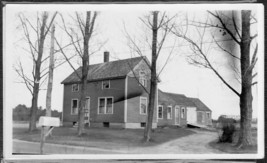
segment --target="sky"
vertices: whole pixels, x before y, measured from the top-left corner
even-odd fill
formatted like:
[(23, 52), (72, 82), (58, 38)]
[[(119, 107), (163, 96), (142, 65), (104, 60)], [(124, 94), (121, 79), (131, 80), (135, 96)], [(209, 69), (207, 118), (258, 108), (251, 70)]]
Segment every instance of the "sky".
[[(182, 23), (186, 12), (189, 19), (203, 20), (207, 15), (206, 9), (214, 9), (214, 7), (208, 6), (202, 6), (203, 8), (199, 8), (187, 6), (184, 7), (172, 5), (164, 6), (153, 5), (145, 6), (118, 6), (114, 5), (97, 7), (92, 5), (87, 7), (77, 5), (69, 6), (49, 5), (45, 7), (38, 5), (24, 5), (23, 7), (18, 5), (8, 5), (6, 9), (5, 30), (4, 76), (5, 77), (4, 86), (4, 91), (5, 109), (10, 110), (20, 104), (24, 104), (30, 108), (31, 102), (31, 94), (26, 88), (24, 84), (18, 83), (19, 79), (13, 67), (19, 60), (23, 63), (25, 70), (30, 73), (32, 67), (29, 55), (24, 49), (28, 46), (23, 39), (23, 34), (19, 24), (18, 13), (22, 12), (32, 20), (35, 20), (34, 15), (39, 11), (45, 8), (50, 11), (50, 18), (54, 10), (57, 10), (62, 14), (67, 24), (72, 23), (71, 15), (76, 11), (83, 13), (87, 10), (99, 9), (99, 16), (96, 21), (97, 33), (95, 37), (96, 47), (102, 42), (106, 42), (100, 50), (90, 57), (90, 64), (103, 63), (103, 51), (110, 51), (110, 61), (128, 58), (136, 56), (127, 44), (126, 31), (135, 39), (142, 50), (143, 54), (150, 60), (151, 56), (149, 48), (141, 41), (145, 35), (149, 36), (149, 32), (139, 19), (148, 14), (149, 10), (157, 9), (166, 10), (169, 15), (179, 14), (179, 18), (175, 20)], [(187, 61), (186, 57), (190, 52), (190, 48), (183, 40), (177, 39), (174, 45), (175, 37), (169, 36), (166, 41), (160, 55), (158, 62), (158, 69), (161, 69), (164, 64), (169, 53), (172, 51), (170, 59), (160, 75), (161, 82), (159, 83), (159, 87), (162, 91), (183, 94), (189, 97), (196, 97), (202, 100), (212, 111), (212, 118), (216, 119), (221, 115), (239, 115), (239, 98), (225, 86), (211, 70), (190, 65)], [(62, 111), (63, 99), (63, 86), (61, 82), (74, 71), (67, 63), (55, 69), (52, 97), (52, 109)], [(222, 53), (212, 47), (209, 53), (216, 54), (216, 59), (219, 70), (234, 87), (238, 89), (238, 85), (229, 68), (225, 68), (229, 63)], [(55, 20), (56, 24), (56, 36), (62, 45), (68, 44), (69, 39), (59, 26), (62, 21), (58, 15)], [(253, 117), (257, 117), (259, 109), (264, 109), (258, 107), (258, 86), (253, 86)], [(39, 96), (38, 105), (45, 108), (46, 90), (41, 90)], [(78, 67), (77, 58), (72, 59), (76, 69)], [(253, 26), (252, 31), (257, 32), (258, 26)], [(57, 52), (56, 57), (58, 59), (62, 58), (61, 54)], [(189, 31), (192, 36), (196, 35), (195, 31)], [(48, 46), (50, 42), (49, 35), (46, 41)], [(45, 50), (44, 55), (48, 55), (50, 50)], [(231, 9), (222, 6), (217, 9)], [(241, 9), (236, 6), (232, 6), (232, 9)], [(72, 53), (70, 48), (67, 54)], [(259, 55), (263, 55), (261, 52), (259, 49)], [(260, 65), (255, 68), (259, 69)]]

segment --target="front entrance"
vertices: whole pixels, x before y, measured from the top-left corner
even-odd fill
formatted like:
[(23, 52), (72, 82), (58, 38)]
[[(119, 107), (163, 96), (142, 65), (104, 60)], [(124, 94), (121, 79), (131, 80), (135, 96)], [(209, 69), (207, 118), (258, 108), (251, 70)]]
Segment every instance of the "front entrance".
[(87, 122), (89, 125), (90, 115), (90, 99), (88, 96), (86, 99), (86, 105), (84, 113), (84, 121), (85, 125)]
[(180, 125), (180, 110), (179, 106), (175, 106), (175, 125)]

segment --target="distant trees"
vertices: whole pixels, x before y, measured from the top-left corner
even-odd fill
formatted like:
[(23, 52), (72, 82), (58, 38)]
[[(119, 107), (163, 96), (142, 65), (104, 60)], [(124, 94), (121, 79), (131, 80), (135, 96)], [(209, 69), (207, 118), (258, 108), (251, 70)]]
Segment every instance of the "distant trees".
[(220, 115), (217, 121), (218, 122), (223, 124), (226, 123), (235, 123), (238, 121), (232, 118), (229, 118), (225, 116), (221, 115), (221, 117)]
[[(31, 108), (26, 106), (27, 105), (20, 104), (16, 106), (13, 110), (13, 121), (29, 121), (30, 119), (30, 114)], [(38, 107), (38, 109), (36, 111), (36, 117), (38, 120), (40, 116), (45, 116), (46, 114), (46, 109), (41, 108), (43, 107)], [(61, 120), (62, 114), (62, 112), (58, 112), (57, 110), (51, 110), (51, 116), (54, 117), (59, 117)]]

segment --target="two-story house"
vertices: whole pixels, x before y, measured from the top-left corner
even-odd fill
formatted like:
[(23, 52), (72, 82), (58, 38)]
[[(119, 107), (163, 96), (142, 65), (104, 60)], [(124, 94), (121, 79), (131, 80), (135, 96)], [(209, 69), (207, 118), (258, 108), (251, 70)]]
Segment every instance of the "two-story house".
[[(86, 94), (87, 98), (87, 103), (85, 113), (85, 124), (90, 122), (90, 126), (118, 127), (121, 128), (136, 128), (145, 127), (148, 113), (148, 93), (150, 85), (150, 70), (147, 64), (149, 63), (145, 57), (139, 57), (115, 61), (109, 62), (109, 52), (104, 52), (104, 62), (99, 64), (94, 64), (89, 66), (88, 76), (87, 81), (88, 81)], [(63, 125), (68, 126), (75, 125), (78, 119), (79, 98), (80, 86), (80, 81), (76, 73), (74, 72), (61, 83), (64, 84), (63, 117)], [(157, 125), (156, 120), (157, 118), (155, 110), (154, 112), (153, 125), (154, 129)], [(76, 72), (81, 73), (81, 68), (78, 68)]]
[[(86, 93), (87, 98), (85, 112), (85, 123), (93, 127), (107, 127), (130, 128), (141, 128), (146, 126), (146, 123), (148, 111), (148, 94), (150, 90), (150, 64), (146, 57), (139, 57), (114, 61), (109, 61), (109, 53), (104, 51), (104, 63), (90, 65), (88, 73)], [(171, 125), (176, 126), (185, 126), (189, 123), (193, 124), (200, 123), (205, 125), (211, 123), (211, 110), (204, 105), (200, 105), (201, 101), (197, 101), (192, 98), (187, 98), (186, 95), (163, 92), (157, 89), (155, 109), (154, 111), (152, 127)], [(74, 72), (61, 83), (64, 84), (63, 115), (63, 126), (72, 126), (76, 124), (78, 120), (78, 113), (80, 93), (80, 80), (77, 75), (77, 73), (81, 74), (81, 67)], [(202, 112), (206, 112), (203, 117)]]

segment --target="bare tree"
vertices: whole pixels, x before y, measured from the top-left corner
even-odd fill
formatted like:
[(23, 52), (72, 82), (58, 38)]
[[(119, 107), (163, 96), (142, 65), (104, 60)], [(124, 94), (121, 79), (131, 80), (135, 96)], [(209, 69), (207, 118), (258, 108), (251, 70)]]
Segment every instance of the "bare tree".
[[(37, 13), (37, 17), (36, 26), (27, 18), (22, 14), (19, 15), (19, 17), (26, 41), (29, 46), (29, 50), (28, 50), (31, 55), (31, 57), (33, 64), (32, 73), (32, 77), (29, 77), (25, 71), (23, 66), (21, 62), (15, 67), (15, 70), (20, 78), (22, 79), (22, 83), (24, 83), (30, 92), (32, 96), (31, 108), (29, 126), (29, 132), (31, 132), (36, 129), (36, 113), (38, 105), (38, 98), (40, 87), (43, 83), (44, 81), (45, 80), (41, 81), (47, 73), (42, 73), (41, 71), (42, 64), (45, 60), (42, 60), (44, 51), (44, 46), (46, 37), (55, 18), (57, 14), (57, 12), (53, 14), (52, 18), (51, 18), (50, 22), (48, 22), (48, 18), (49, 16), (48, 12), (42, 12), (41, 17), (41, 19)], [(33, 33), (35, 37), (36, 35), (36, 38), (33, 37)]]
[[(148, 45), (151, 51), (151, 65), (145, 58), (144, 60), (150, 70), (150, 88), (149, 90), (144, 87), (143, 87), (141, 83), (140, 84), (143, 88), (149, 95), (148, 109), (148, 113), (146, 126), (144, 132), (144, 140), (147, 142), (151, 140), (151, 135), (153, 119), (154, 111), (156, 108), (156, 99), (157, 85), (159, 78), (160, 73), (161, 73), (169, 59), (169, 56), (165, 64), (159, 72), (158, 74), (157, 69), (157, 60), (159, 56), (163, 46), (168, 34), (169, 34), (174, 24), (170, 23), (175, 17), (168, 18), (165, 12), (164, 12), (159, 16), (160, 11), (152, 11), (151, 14), (140, 19), (145, 25), (152, 33), (152, 38), (151, 43), (149, 43), (149, 39), (146, 37), (145, 41)], [(145, 56), (143, 52), (134, 39), (133, 40), (129, 33), (125, 30), (126, 32), (126, 36), (129, 42), (129, 47), (135, 52), (139, 55), (143, 57)], [(162, 31), (162, 35), (159, 40), (158, 33)], [(135, 76), (136, 79), (139, 76)], [(152, 17), (152, 22), (151, 19), (151, 15)], [(169, 53), (170, 57), (171, 53)], [(137, 81), (139, 82), (138, 78)], [(167, 28), (164, 27), (169, 27)]]
[[(89, 55), (90, 55), (95, 52), (93, 52), (89, 53), (90, 43), (91, 40), (94, 32), (95, 23), (97, 16), (97, 12), (94, 12), (92, 16), (91, 14), (91, 10), (86, 12), (86, 16), (85, 23), (82, 19), (80, 15), (76, 12), (76, 22), (77, 20), (79, 30), (82, 36), (83, 44), (83, 49), (80, 43), (79, 39), (80, 41), (79, 34), (72, 28), (68, 29), (66, 26), (64, 19), (62, 15), (61, 16), (63, 23), (63, 28), (66, 33), (69, 37), (71, 41), (71, 44), (75, 50), (75, 51), (81, 59), (82, 60), (81, 73), (78, 72), (70, 61), (63, 49), (57, 40), (55, 40), (57, 45), (59, 46), (60, 51), (76, 74), (80, 81), (81, 87), (79, 104), (78, 119), (78, 136), (82, 135), (84, 131), (84, 112), (86, 105), (86, 96), (87, 78), (89, 67)], [(79, 41), (75, 41), (75, 39), (77, 40)]]
[[(251, 132), (252, 110), (252, 86), (257, 83), (252, 81), (257, 74), (258, 73), (253, 74), (253, 69), (257, 61), (257, 48), (258, 50), (257, 42), (253, 53), (251, 56), (251, 42), (258, 35), (251, 36), (251, 32), (250, 28), (253, 18), (250, 11), (242, 10), (241, 13), (241, 18), (238, 19), (238, 16), (232, 11), (231, 13), (223, 12), (208, 12), (214, 19), (208, 19), (204, 22), (193, 22), (191, 25), (197, 29), (199, 38), (198, 41), (192, 37), (188, 36), (186, 32), (178, 28), (173, 29), (172, 32), (176, 37), (182, 38), (188, 42), (193, 53), (193, 55), (188, 56), (190, 63), (196, 66), (207, 68), (213, 71), (218, 78), (236, 95), (239, 97), (240, 101), (240, 116), (241, 114), (239, 139), (236, 145), (239, 148), (244, 146), (251, 145)], [(238, 89), (233, 86), (217, 69), (210, 56), (208, 50), (205, 50), (205, 43), (214, 44), (219, 48), (220, 52), (224, 53), (226, 57), (230, 58), (232, 64), (231, 69), (236, 74), (241, 87)], [(209, 36), (212, 37), (212, 42), (205, 42), (205, 36)], [(220, 35), (221, 40), (216, 39), (216, 33), (218, 36), (218, 30)], [(211, 28), (215, 29), (215, 35), (212, 31)], [(236, 67), (240, 64), (240, 68)], [(207, 33), (208, 30), (211, 33)]]

